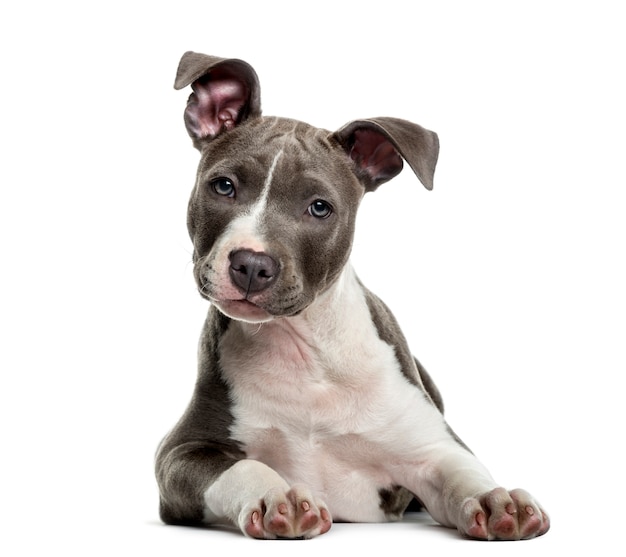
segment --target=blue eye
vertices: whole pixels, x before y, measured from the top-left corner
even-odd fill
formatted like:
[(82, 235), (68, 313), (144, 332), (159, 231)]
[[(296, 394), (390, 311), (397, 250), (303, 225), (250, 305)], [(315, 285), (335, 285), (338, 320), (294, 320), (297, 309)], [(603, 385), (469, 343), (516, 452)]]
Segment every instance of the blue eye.
[(333, 210), (330, 204), (320, 199), (313, 201), (308, 208), (308, 213), (312, 216), (319, 219), (323, 219), (327, 218), (332, 214)]
[(210, 184), (215, 193), (219, 195), (231, 198), (235, 197), (235, 188), (233, 182), (229, 179), (224, 177), (220, 177), (211, 181)]

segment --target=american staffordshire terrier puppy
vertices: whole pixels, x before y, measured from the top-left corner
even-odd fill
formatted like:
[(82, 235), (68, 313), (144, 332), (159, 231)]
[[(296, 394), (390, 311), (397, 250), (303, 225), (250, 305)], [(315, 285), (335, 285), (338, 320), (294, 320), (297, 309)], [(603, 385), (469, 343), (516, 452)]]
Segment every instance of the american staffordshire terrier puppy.
[(536, 499), (522, 489), (503, 489), (446, 423), (440, 394), (422, 365), (414, 358), (392, 313), (359, 279), (349, 261), (357, 211), (362, 197), (400, 173), (405, 160), (425, 187), (431, 190), (438, 153), (438, 135), (410, 122), (388, 117), (353, 121), (333, 133), (296, 120), (261, 116), (259, 80), (253, 68), (244, 61), (187, 52), (181, 59), (174, 87), (193, 87), (184, 115), (187, 130), (201, 156), (188, 211), (188, 228), (193, 244), (194, 275), (200, 294), (211, 302), (199, 345), (199, 369), (193, 398), (179, 422), (160, 444), (156, 460), (162, 521), (172, 524), (232, 524), (251, 538), (310, 538), (327, 532), (334, 521), (373, 522), (400, 519), (409, 505), (419, 503), (439, 522), (471, 538), (513, 540), (537, 537), (549, 530), (549, 518)]

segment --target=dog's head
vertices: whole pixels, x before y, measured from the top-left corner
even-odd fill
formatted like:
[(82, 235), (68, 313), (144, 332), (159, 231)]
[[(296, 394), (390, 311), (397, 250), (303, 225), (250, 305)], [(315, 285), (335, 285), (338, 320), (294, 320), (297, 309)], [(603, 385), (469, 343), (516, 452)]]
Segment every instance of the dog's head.
[(185, 112), (185, 124), (195, 146), (201, 154), (196, 183), (189, 202), (188, 227), (194, 247), (194, 273), (200, 292), (229, 317), (251, 322), (263, 322), (275, 317), (295, 315), (303, 310), (339, 276), (349, 257), (357, 209), (365, 192), (372, 191), (399, 173), (406, 160), (425, 187), (431, 190), (439, 143), (436, 134), (410, 122), (393, 118), (376, 118), (350, 122), (336, 132), (329, 132), (295, 120), (261, 116), (259, 81), (253, 68), (243, 61), (187, 52), (181, 59), (175, 83), (177, 90), (191, 85), (192, 89)]

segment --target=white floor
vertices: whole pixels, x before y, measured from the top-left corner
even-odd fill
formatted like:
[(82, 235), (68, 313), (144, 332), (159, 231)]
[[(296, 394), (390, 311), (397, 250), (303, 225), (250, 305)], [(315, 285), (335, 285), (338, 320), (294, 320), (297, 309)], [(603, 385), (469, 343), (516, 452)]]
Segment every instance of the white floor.
[[(248, 539), (236, 532), (225, 529), (206, 529), (166, 526), (155, 520), (117, 523), (111, 518), (102, 521), (89, 519), (86, 512), (79, 520), (73, 519), (63, 523), (42, 521), (30, 523), (18, 540), (9, 533), (8, 541), (4, 533), (2, 543), (10, 550), (2, 554), (9, 556), (31, 556), (56, 552), (68, 556), (168, 556), (177, 555), (184, 556), (217, 554), (238, 555), (244, 551), (260, 556), (340, 554), (347, 555), (385, 555), (389, 552), (410, 550), (416, 553), (427, 552), (434, 555), (448, 555), (451, 551), (469, 557), (476, 555), (532, 555), (537, 557), (569, 554), (568, 550), (587, 553), (595, 549), (597, 543), (574, 527), (567, 527), (562, 517), (548, 534), (539, 539), (519, 542), (481, 542), (461, 539), (455, 532), (435, 525), (427, 516), (411, 515), (401, 523), (383, 524), (335, 524), (327, 534), (312, 540), (287, 540), (260, 541)], [(609, 539), (602, 542), (610, 547), (619, 541)]]

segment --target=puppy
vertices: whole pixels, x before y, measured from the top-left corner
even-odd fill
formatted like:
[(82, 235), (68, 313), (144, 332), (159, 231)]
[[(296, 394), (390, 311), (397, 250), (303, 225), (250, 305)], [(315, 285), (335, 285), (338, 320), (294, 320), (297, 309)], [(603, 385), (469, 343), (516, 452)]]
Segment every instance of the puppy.
[(184, 114), (186, 128), (201, 156), (188, 210), (188, 228), (193, 244), (194, 275), (201, 295), (211, 302), (199, 345), (199, 371), (193, 397), (180, 421), (161, 443), (156, 460), (162, 521), (173, 524), (230, 523), (252, 538), (309, 538), (328, 532), (333, 520), (374, 522), (400, 519), (410, 504), (421, 504), (438, 522), (472, 538), (514, 540), (537, 537), (549, 529), (548, 515), (527, 491), (503, 489), (445, 422), (440, 394), (421, 364), (414, 358), (392, 313), (357, 277), (349, 261), (356, 215), (362, 197), (400, 173), (404, 160), (427, 189), (431, 189), (439, 148), (436, 134), (408, 121), (386, 117), (352, 121), (334, 133), (291, 119), (261, 116), (259, 80), (253, 68), (244, 61), (187, 52), (180, 61), (175, 88), (193, 87)]

